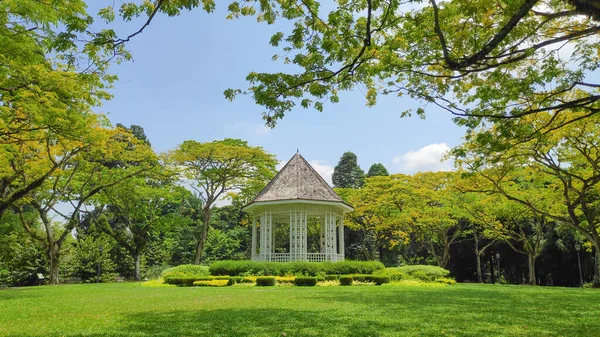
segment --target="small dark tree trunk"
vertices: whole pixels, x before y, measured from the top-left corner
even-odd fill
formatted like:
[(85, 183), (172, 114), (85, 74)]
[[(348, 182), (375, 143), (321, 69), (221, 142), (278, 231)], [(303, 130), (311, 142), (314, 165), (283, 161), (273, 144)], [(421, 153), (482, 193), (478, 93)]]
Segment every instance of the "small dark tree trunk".
[(494, 267), (493, 259), (492, 258), (490, 254), (489, 260), (489, 264), (491, 272), (491, 280), (492, 284), (494, 284), (496, 283)]

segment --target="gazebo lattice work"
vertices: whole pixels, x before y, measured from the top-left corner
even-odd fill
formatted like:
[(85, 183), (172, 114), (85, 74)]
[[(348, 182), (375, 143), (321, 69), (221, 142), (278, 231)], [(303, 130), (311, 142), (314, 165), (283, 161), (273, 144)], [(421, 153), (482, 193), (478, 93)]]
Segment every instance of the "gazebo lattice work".
[[(344, 231), (343, 218), (345, 213), (353, 210), (351, 206), (345, 203), (299, 153), (296, 153), (272, 180), (244, 210), (250, 213), (252, 218), (252, 260), (276, 262), (301, 261), (317, 262), (330, 261), (344, 261)], [(289, 238), (282, 239), (281, 233), (284, 229), (289, 231)], [(313, 238), (318, 235), (318, 240), (309, 241), (309, 236)]]

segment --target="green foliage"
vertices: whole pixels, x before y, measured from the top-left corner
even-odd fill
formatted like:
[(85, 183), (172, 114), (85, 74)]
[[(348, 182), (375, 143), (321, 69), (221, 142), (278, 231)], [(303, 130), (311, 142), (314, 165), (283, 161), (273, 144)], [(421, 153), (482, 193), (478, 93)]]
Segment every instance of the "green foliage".
[(403, 279), (406, 279), (408, 275), (397, 268), (386, 268), (384, 269), (378, 270), (373, 273), (373, 275), (381, 276), (385, 276), (389, 277), (391, 281), (399, 281)]
[(317, 277), (296, 277), (294, 283), (297, 286), (316, 286), (316, 285), (318, 281)]
[(364, 182), (364, 172), (358, 165), (357, 161), (357, 157), (354, 153), (350, 152), (345, 152), (338, 163), (335, 167), (332, 176), (332, 180), (334, 187), (339, 188), (359, 188), (363, 186)]
[(215, 262), (210, 265), (210, 273), (213, 275), (228, 275), (232, 276), (247, 275), (271, 275), (276, 276), (295, 275), (318, 276), (316, 275), (361, 273), (368, 274), (385, 267), (380, 262), (372, 261), (353, 261), (331, 262), (322, 262), (318, 263), (312, 262), (265, 262), (244, 260), (242, 261), (219, 261)]
[[(193, 286), (195, 282), (200, 281), (212, 281), (216, 280), (223, 281), (228, 281), (230, 277), (226, 276), (216, 276), (218, 277), (210, 276), (195, 277), (187, 276), (189, 277), (173, 276), (164, 277), (164, 283), (168, 284), (180, 286)], [(223, 282), (226, 284), (229, 282)]]
[(255, 283), (255, 281), (249, 278), (245, 277), (231, 277), (230, 276), (228, 285), (241, 284), (250, 284)]
[(339, 280), (341, 286), (351, 286), (353, 281), (353, 280), (352, 276), (340, 276), (338, 280)]
[(452, 285), (456, 284), (456, 281), (454, 279), (450, 278), (438, 278), (434, 280), (434, 282), (439, 283), (447, 284), (448, 285)]
[(428, 265), (411, 265), (394, 268), (390, 269), (396, 269), (400, 272), (404, 274), (408, 275), (408, 277), (413, 278), (424, 281), (433, 281), (439, 278), (446, 278), (450, 275), (449, 271), (440, 267)]
[(367, 175), (366, 173), (366, 177), (383, 176), (388, 176), (389, 174), (388, 170), (387, 170), (383, 164), (379, 163), (374, 163), (369, 169)]
[(275, 286), (276, 282), (276, 281), (275, 277), (269, 277), (264, 276), (260, 277), (257, 277), (256, 280), (256, 285), (259, 286)]
[(194, 277), (196, 278), (210, 276), (209, 267), (200, 265), (194, 265), (188, 264), (190, 265), (181, 265), (173, 267), (166, 269), (161, 273), (161, 277), (165, 278), (174, 277)]

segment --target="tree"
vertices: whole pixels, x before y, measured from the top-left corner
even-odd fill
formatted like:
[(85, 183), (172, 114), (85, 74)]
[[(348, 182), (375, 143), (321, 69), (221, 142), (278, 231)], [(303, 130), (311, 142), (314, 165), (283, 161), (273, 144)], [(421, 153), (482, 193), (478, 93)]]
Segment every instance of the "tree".
[(251, 195), (258, 193), (275, 174), (277, 161), (273, 155), (267, 153), (260, 147), (251, 147), (244, 141), (237, 139), (226, 139), (205, 143), (201, 143), (190, 140), (184, 142), (168, 154), (168, 160), (175, 170), (180, 168), (182, 183), (187, 184), (201, 197), (203, 202), (201, 216), (202, 229), (196, 240), (196, 251), (194, 263), (199, 265), (205, 247), (213, 207), (216, 201), (223, 197), (238, 197), (246, 199)]
[(481, 257), (496, 241), (497, 237), (496, 230), (500, 225), (494, 212), (494, 204), (499, 202), (500, 197), (496, 195), (487, 195), (483, 193), (473, 192), (467, 192), (474, 182), (474, 179), (458, 179), (452, 186), (460, 192), (454, 194), (453, 201), (459, 216), (469, 222), (468, 227), (465, 231), (465, 235), (470, 234), (473, 239), (476, 260), (477, 282), (483, 283), (483, 278)]
[(141, 259), (153, 236), (157, 233), (161, 218), (164, 214), (164, 209), (170, 204), (180, 204), (180, 193), (163, 177), (147, 175), (140, 176), (104, 190), (99, 200), (105, 207), (104, 213), (108, 219), (99, 227), (118, 242), (130, 255), (134, 262), (134, 280), (141, 280)]
[(334, 169), (332, 176), (332, 180), (334, 187), (341, 188), (359, 188), (363, 186), (364, 182), (364, 171), (358, 166), (357, 161), (357, 157), (354, 153), (350, 152), (345, 152)]
[[(251, 85), (246, 91), (230, 89), (224, 93), (230, 100), (240, 93), (250, 93), (257, 104), (266, 107), (264, 117), (271, 126), (297, 105), (307, 108), (312, 107), (320, 111), (326, 101), (339, 102), (339, 91), (365, 87), (366, 105), (374, 105), (381, 94), (408, 95), (425, 103), (415, 111), (404, 111), (403, 116), (415, 112), (423, 117), (426, 105), (431, 104), (456, 115), (459, 124), (475, 127), (485, 120), (496, 121), (510, 131), (511, 120), (548, 112), (559, 117), (566, 114), (566, 109), (580, 109), (587, 117), (598, 111), (597, 81), (593, 80), (593, 73), (600, 66), (596, 37), (599, 31), (600, 9), (589, 0), (554, 1), (526, 0), (508, 2), (496, 0), (428, 2), (411, 6), (404, 1), (351, 0), (334, 6), (326, 14), (320, 11), (320, 2), (312, 1), (298, 5), (294, 2), (283, 2), (264, 6), (273, 19), (284, 18), (294, 22), (294, 28), (289, 32), (277, 32), (271, 37), (270, 44), (281, 49), (283, 54), (273, 57), (302, 69), (292, 74), (284, 72), (272, 73), (251, 72), (247, 78)], [(239, 6), (234, 8), (237, 15), (254, 15), (255, 11)], [(573, 54), (560, 52), (565, 44), (573, 47)], [(517, 135), (527, 129), (512, 131)]]
[[(585, 112), (570, 112), (567, 126), (565, 120), (556, 121), (555, 117), (549, 114), (530, 118), (531, 128), (536, 129), (539, 123), (550, 125), (562, 124), (560, 128), (551, 133), (543, 133), (526, 141), (516, 142), (507, 144), (502, 137), (502, 130), (497, 128), (485, 129), (481, 133), (471, 135), (470, 140), (454, 151), (458, 163), (479, 174), (493, 185), (488, 191), (502, 194), (509, 200), (516, 202), (529, 208), (536, 214), (554, 222), (568, 225), (582, 234), (597, 250), (600, 246), (600, 218), (598, 214), (600, 199), (600, 146), (598, 142), (600, 138), (599, 119), (597, 115), (586, 117)], [(593, 283), (600, 285), (600, 256), (596, 255), (596, 271)], [(487, 139), (483, 142), (476, 139), (480, 137)]]
[(354, 206), (353, 212), (345, 214), (345, 225), (349, 228), (359, 233), (359, 246), (363, 257), (367, 260), (376, 260), (376, 255), (383, 248), (390, 250), (408, 239), (408, 235), (403, 229), (400, 222), (394, 213), (394, 209), (389, 207), (389, 205), (379, 201), (384, 197), (389, 196), (391, 180), (386, 177), (375, 177), (366, 180), (366, 184), (361, 189), (347, 188), (344, 189), (336, 188), (336, 192), (347, 202)]
[[(61, 165), (43, 183), (39, 189), (29, 193), (27, 204), (15, 207), (20, 216), (21, 222), (24, 228), (32, 237), (45, 245), (46, 251), (50, 266), (50, 283), (54, 284), (58, 283), (60, 254), (64, 242), (72, 235), (72, 231), (78, 226), (85, 206), (91, 204), (93, 197), (104, 190), (121, 183), (152, 168), (155, 162), (155, 155), (148, 147), (138, 142), (132, 135), (124, 133), (122, 129), (106, 129), (96, 124), (89, 134), (92, 140), (88, 144), (77, 141), (47, 142), (45, 146), (48, 153), (53, 155), (62, 153), (72, 148), (81, 149), (66, 161), (60, 160)], [(25, 206), (34, 208), (37, 213), (44, 229), (43, 233), (33, 230), (31, 220), (24, 216), (26, 210)], [(52, 220), (51, 213), (55, 213), (65, 220), (63, 224), (56, 225)], [(70, 204), (70, 211), (66, 212), (56, 207), (60, 203)], [(107, 163), (113, 163), (117, 161), (125, 161), (126, 165), (116, 166), (107, 166)]]
[(388, 176), (389, 174), (388, 170), (387, 170), (383, 164), (379, 163), (374, 163), (369, 169), (367, 175), (366, 173), (366, 177), (383, 176)]

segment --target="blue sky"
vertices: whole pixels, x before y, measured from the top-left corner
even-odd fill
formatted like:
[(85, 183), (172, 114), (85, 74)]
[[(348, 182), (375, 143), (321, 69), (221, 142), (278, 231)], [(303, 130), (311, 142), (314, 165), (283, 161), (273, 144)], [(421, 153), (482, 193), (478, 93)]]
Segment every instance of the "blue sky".
[[(223, 97), (223, 91), (228, 88), (247, 88), (245, 77), (251, 71), (293, 71), (293, 67), (270, 61), (271, 57), (280, 51), (268, 44), (271, 35), (279, 29), (285, 29), (285, 24), (270, 27), (251, 18), (226, 20), (224, 6), (220, 6), (215, 13), (207, 14), (200, 9), (172, 18), (158, 16), (147, 29), (127, 44), (135, 60), (112, 66), (111, 71), (120, 77), (111, 92), (115, 97), (96, 110), (107, 114), (113, 123), (136, 124), (143, 127), (157, 152), (168, 151), (185, 140), (209, 141), (225, 138), (241, 138), (276, 155), (280, 161), (287, 161), (298, 150), (328, 181), (333, 168), (344, 151), (351, 151), (357, 154), (360, 166), (366, 171), (372, 163), (381, 162), (392, 172), (412, 173), (421, 170), (449, 168), (449, 164), (439, 164), (440, 152), (459, 143), (464, 131), (452, 123), (450, 115), (433, 107), (427, 107), (427, 119), (411, 118), (399, 118), (402, 111), (420, 104), (407, 97), (382, 97), (374, 108), (365, 107), (364, 95), (358, 90), (341, 94), (341, 103), (326, 105), (323, 112), (298, 108), (291, 112), (273, 129), (265, 128), (261, 115), (263, 108), (254, 104), (250, 97), (240, 97), (231, 103)], [(123, 36), (139, 29), (139, 21), (128, 24), (120, 24), (117, 28)], [(96, 8), (91, 6), (90, 11), (95, 12)]]

